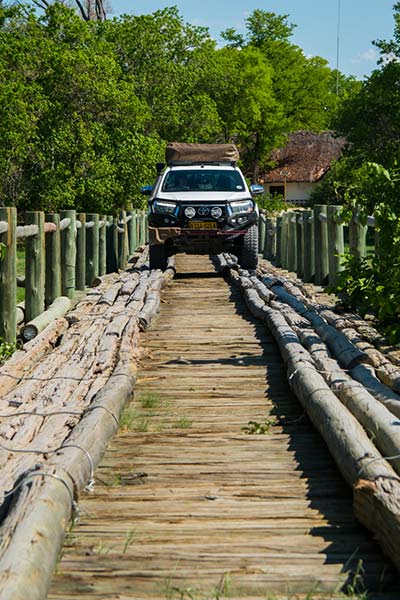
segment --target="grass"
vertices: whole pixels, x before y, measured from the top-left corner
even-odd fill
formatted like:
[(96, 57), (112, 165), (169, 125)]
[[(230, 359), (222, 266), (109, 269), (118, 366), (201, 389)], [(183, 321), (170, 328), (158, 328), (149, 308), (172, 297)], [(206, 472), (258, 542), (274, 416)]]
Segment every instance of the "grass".
[(156, 394), (152, 393), (145, 393), (140, 396), (139, 396), (138, 400), (141, 405), (143, 409), (152, 409), (157, 408), (161, 405), (161, 401), (160, 397)]
[[(25, 277), (25, 245), (17, 245), (17, 260), (16, 269), (18, 277)], [(25, 289), (18, 287), (17, 290), (17, 304), (25, 300)]]
[(124, 407), (124, 408), (121, 414), (119, 422), (120, 430), (123, 431), (128, 431), (132, 430), (134, 425), (135, 421), (139, 414), (137, 410), (133, 408), (130, 404)]
[(178, 418), (175, 423), (175, 427), (180, 429), (184, 429), (191, 428), (192, 426), (193, 421), (189, 418), (185, 416), (181, 416), (183, 417)]

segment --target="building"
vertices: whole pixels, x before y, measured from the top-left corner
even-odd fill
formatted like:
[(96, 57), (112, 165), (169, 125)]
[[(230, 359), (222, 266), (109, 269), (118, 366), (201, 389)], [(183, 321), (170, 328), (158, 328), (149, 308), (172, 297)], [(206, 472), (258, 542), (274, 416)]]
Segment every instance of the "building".
[(346, 141), (344, 137), (335, 137), (331, 132), (315, 133), (307, 131), (300, 131), (289, 135), (287, 146), (274, 151), (271, 158), (276, 165), (260, 178), (260, 182), (264, 185), (266, 192), (273, 196), (278, 194), (284, 196), (287, 202), (301, 204), (306, 204), (313, 188), (324, 176), (329, 169), (332, 162), (340, 157)]

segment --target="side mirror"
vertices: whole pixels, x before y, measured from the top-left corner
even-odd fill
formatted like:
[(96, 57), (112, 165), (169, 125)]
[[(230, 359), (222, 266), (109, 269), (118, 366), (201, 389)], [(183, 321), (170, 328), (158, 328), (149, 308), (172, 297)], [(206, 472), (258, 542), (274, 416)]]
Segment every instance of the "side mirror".
[(251, 184), (249, 189), (250, 189), (251, 194), (254, 196), (258, 196), (264, 194), (265, 191), (263, 186), (259, 184)]
[(152, 185), (149, 185), (141, 187), (140, 192), (144, 195), (150, 196), (153, 190), (153, 186)]
[(165, 167), (165, 163), (161, 162), (157, 162), (156, 165), (157, 174), (161, 174)]

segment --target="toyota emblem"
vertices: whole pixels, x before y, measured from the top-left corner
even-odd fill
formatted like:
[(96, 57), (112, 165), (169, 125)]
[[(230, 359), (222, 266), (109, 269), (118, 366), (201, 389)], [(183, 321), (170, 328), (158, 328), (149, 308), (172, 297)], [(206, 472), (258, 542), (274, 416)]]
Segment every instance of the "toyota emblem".
[(197, 211), (200, 216), (206, 216), (208, 215), (210, 211), (209, 207), (199, 207)]

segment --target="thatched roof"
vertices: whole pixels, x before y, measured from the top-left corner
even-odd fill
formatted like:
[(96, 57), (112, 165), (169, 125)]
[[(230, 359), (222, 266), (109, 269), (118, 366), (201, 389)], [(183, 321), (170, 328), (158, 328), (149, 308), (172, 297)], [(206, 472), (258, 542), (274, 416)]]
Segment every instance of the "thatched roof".
[(283, 182), (286, 174), (286, 182), (316, 182), (322, 178), (325, 173), (329, 170), (332, 161), (339, 158), (346, 142), (345, 138), (341, 137), (336, 137), (330, 132), (324, 132), (318, 134), (306, 131), (300, 131), (289, 135), (288, 144), (283, 148), (274, 151), (271, 157), (272, 161), (276, 163), (276, 166), (264, 174), (260, 179), (264, 182)]

